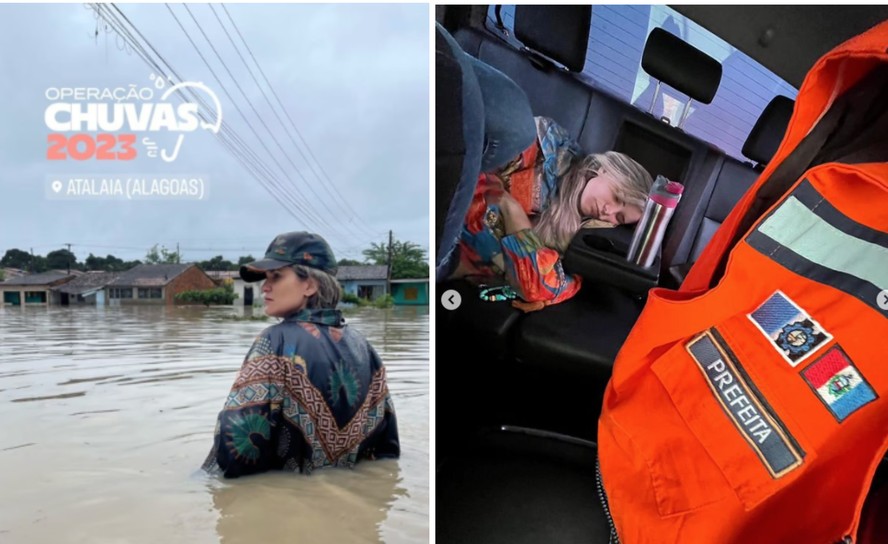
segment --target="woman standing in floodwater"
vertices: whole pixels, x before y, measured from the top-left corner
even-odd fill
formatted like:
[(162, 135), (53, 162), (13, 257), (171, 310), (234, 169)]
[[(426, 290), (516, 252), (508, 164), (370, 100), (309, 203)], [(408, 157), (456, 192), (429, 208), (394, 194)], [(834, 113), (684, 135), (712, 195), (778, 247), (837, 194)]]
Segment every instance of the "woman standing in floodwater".
[(302, 232), (293, 232), (277, 236), (268, 247), (265, 258), (242, 267), (239, 274), (247, 282), (266, 280), (262, 289), (268, 315), (281, 318), (281, 322), (266, 329), (257, 337), (247, 355), (217, 421), (213, 448), (204, 464), (206, 470), (234, 477), (276, 469), (309, 473), (314, 469), (327, 466), (352, 466), (361, 458), (397, 458), (400, 453), (396, 416), (387, 385), (384, 366), (376, 352), (360, 333), (344, 325), (340, 311), (335, 309), (342, 292), (335, 278), (336, 261), (328, 243), (318, 235)]

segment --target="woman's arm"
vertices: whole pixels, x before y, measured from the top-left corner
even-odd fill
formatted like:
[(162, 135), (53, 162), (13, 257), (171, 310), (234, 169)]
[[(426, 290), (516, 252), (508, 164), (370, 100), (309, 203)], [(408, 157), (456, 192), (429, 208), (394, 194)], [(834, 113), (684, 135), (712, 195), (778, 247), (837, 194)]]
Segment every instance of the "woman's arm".
[(504, 223), (506, 236), (501, 240), (506, 276), (512, 286), (526, 302), (558, 303), (573, 297), (579, 290), (582, 279), (578, 276), (571, 276), (564, 272), (559, 253), (554, 249), (544, 246), (532, 230), (532, 223), (520, 204), (506, 192), (501, 197), (499, 204)]
[(261, 472), (280, 467), (276, 454), (276, 445), (279, 425), (280, 399), (275, 397), (283, 390), (283, 376), (279, 369), (281, 362), (271, 338), (263, 332), (254, 342), (248, 353), (229, 393), (224, 406), (217, 419), (213, 448), (204, 466), (208, 471), (221, 473), (229, 478)]

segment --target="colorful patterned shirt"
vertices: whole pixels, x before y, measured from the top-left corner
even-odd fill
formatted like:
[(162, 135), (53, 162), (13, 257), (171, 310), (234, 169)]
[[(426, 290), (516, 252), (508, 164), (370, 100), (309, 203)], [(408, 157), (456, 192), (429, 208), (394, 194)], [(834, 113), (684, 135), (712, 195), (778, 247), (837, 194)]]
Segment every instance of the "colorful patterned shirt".
[(530, 302), (542, 301), (551, 304), (569, 299), (579, 291), (582, 278), (565, 274), (558, 251), (545, 246), (530, 228), (506, 236), (502, 211), (497, 204), (487, 204), (487, 196), (507, 191), (520, 204), (529, 217), (542, 213), (556, 194), (562, 177), (566, 174), (572, 161), (580, 152), (579, 148), (564, 129), (548, 118), (536, 117), (537, 140), (517, 158), (499, 172), (480, 174), (459, 243), (462, 275), (505, 277), (523, 300)]
[(234, 477), (276, 469), (309, 473), (316, 468), (331, 466), (351, 467), (361, 458), (390, 458), (399, 456), (400, 450), (395, 412), (387, 385), (384, 366), (377, 353), (360, 333), (344, 325), (340, 311), (328, 309), (305, 309), (264, 330), (255, 340), (244, 361), (217, 421), (213, 447), (203, 467), (208, 471)]

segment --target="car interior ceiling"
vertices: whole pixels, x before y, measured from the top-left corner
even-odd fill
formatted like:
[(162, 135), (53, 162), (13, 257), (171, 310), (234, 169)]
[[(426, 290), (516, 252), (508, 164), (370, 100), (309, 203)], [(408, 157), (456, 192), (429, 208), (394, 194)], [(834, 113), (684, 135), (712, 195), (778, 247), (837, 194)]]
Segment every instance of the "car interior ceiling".
[[(461, 280), (441, 283), (438, 290), (456, 289), (462, 295), (462, 305), (453, 312), (437, 307), (437, 390), (460, 389), (460, 399), (456, 404), (439, 394), (437, 412), (439, 505), (469, 500), (464, 509), (439, 508), (438, 524), (440, 541), (520, 542), (553, 539), (564, 542), (588, 541), (588, 534), (607, 534), (603, 518), (588, 507), (598, 500), (576, 483), (588, 485), (589, 465), (603, 393), (616, 355), (644, 306), (644, 294), (602, 282), (586, 281), (576, 298), (526, 315), (506, 304), (480, 301), (475, 286)], [(775, 153), (788, 125), (794, 102), (778, 95), (764, 110), (742, 148), (747, 161), (739, 161), (714, 146), (619, 99), (595, 83), (594, 75), (582, 74), (591, 13), (589, 6), (515, 6), (514, 33), (486, 24), (485, 6), (437, 13), (465, 51), (505, 73), (526, 92), (535, 115), (550, 116), (576, 137), (584, 153), (621, 150), (639, 161), (654, 176), (661, 173), (686, 185), (685, 193), (664, 238), (656, 284), (677, 287), (712, 236)], [(669, 39), (649, 39), (644, 52), (646, 72), (705, 106), (718, 89), (722, 67), (692, 46), (670, 35)], [(853, 150), (866, 138), (867, 158), (888, 148), (877, 135), (885, 133), (886, 107), (873, 97), (867, 110), (881, 120), (882, 131), (837, 129), (817, 153), (847, 158), (849, 139), (835, 136), (858, 134)], [(598, 230), (579, 231), (563, 259), (568, 272), (583, 274), (589, 260), (583, 252), (601, 242)], [(617, 248), (625, 248), (632, 233), (632, 226), (612, 228), (605, 241)], [(700, 22), (712, 19), (705, 6), (683, 6), (675, 9)], [(862, 30), (872, 11), (844, 23), (849, 36)], [(584, 539), (572, 534), (559, 520), (583, 520)], [(531, 462), (555, 484), (546, 484), (525, 469)], [(464, 441), (450, 438), (466, 434), (468, 428), (474, 432), (467, 461)], [(502, 426), (526, 431), (502, 436)], [(820, 43), (816, 57), (835, 45)], [(482, 505), (478, 514), (468, 503)]]

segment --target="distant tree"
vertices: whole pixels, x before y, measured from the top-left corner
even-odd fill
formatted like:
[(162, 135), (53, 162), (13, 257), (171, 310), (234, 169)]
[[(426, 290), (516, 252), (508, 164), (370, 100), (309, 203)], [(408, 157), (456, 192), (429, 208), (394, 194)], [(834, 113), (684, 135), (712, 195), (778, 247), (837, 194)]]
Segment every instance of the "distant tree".
[(221, 255), (218, 255), (207, 261), (202, 261), (197, 264), (203, 271), (227, 271), (236, 269), (235, 265), (231, 262), (227, 260)]
[(0, 270), (0, 282), (6, 281), (5, 280), (5, 270), (1, 269)]
[(77, 269), (78, 265), (76, 256), (71, 252), (66, 249), (60, 249), (48, 253), (46, 257), (46, 263), (48, 268), (51, 269), (63, 270), (68, 268)]
[(147, 253), (145, 258), (147, 264), (174, 264), (180, 262), (180, 254), (176, 251), (169, 251), (162, 245), (158, 250), (158, 244), (155, 244)]
[(109, 254), (105, 259), (105, 270), (114, 272), (119, 271), (123, 271), (127, 270), (132, 267), (127, 267), (125, 262), (121, 259)]
[(29, 267), (30, 272), (35, 273), (47, 272), (50, 268), (47, 261), (45, 257), (39, 255), (35, 255), (33, 258)]
[(350, 259), (340, 259), (338, 262), (338, 266), (358, 266), (366, 264), (364, 263), (356, 260)]
[(127, 269), (126, 264), (123, 260), (109, 254), (105, 257), (94, 256), (91, 252), (83, 264), (85, 270), (100, 271), (107, 271), (112, 272), (123, 271)]
[[(425, 250), (418, 245), (411, 242), (403, 242), (395, 240), (392, 245), (392, 279), (424, 278), (429, 277), (429, 270)], [(361, 252), (368, 260), (377, 265), (386, 265), (388, 261), (388, 245), (384, 243), (372, 243), (370, 248)]]
[(105, 270), (106, 263), (105, 258), (97, 257), (90, 252), (90, 253), (84, 262), (88, 270)]
[(19, 249), (14, 248), (7, 250), (0, 262), (0, 266), (4, 267), (15, 268), (24, 270), (28, 269), (31, 264), (32, 257), (30, 253), (24, 251)]
[(245, 265), (256, 260), (252, 255), (246, 255), (248, 256), (243, 256), (239, 258), (237, 265), (238, 270), (240, 267)]

